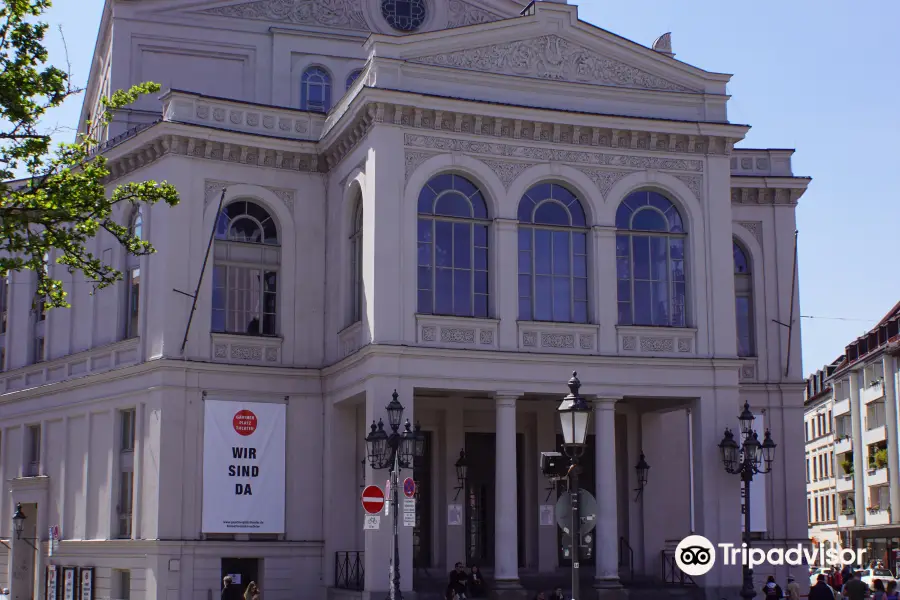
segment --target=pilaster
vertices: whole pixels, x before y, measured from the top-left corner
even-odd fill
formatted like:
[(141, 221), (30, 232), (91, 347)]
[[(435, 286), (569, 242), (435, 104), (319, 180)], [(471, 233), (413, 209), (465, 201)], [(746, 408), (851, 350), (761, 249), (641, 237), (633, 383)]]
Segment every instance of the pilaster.
[[(446, 494), (444, 511), (446, 516), (439, 516), (440, 521), (447, 522), (445, 544), (445, 564), (447, 572), (457, 562), (465, 562), (466, 547), (465, 532), (465, 511), (466, 489), (457, 489), (460, 484), (458, 480), (455, 464), (459, 457), (459, 452), (465, 448), (464, 417), (464, 411), (453, 406), (444, 412), (444, 417), (446, 474), (445, 485)], [(451, 505), (457, 505), (461, 508), (460, 519), (457, 525), (450, 525), (448, 510)]]
[(493, 268), (494, 277), (492, 293), (493, 300), (493, 316), (500, 319), (498, 335), (498, 348), (502, 350), (516, 350), (518, 346), (518, 331), (517, 327), (518, 311), (518, 222), (511, 219), (494, 219), (494, 265), (506, 265), (506, 268)]
[[(558, 559), (558, 527), (554, 517), (552, 524), (548, 525), (540, 524), (538, 532), (538, 570), (543, 573), (556, 571)], [(536, 433), (538, 452), (547, 452), (556, 450), (556, 426), (557, 416), (551, 412), (550, 407), (541, 406), (536, 414)], [(555, 490), (547, 497), (549, 483), (543, 474), (539, 474), (536, 491), (541, 504), (555, 506), (559, 495)]]
[(496, 590), (521, 590), (518, 572), (518, 527), (516, 437), (517, 432), (516, 419), (516, 411), (517, 399), (525, 394), (517, 391), (500, 391), (495, 393), (496, 413), (495, 512), (495, 563), (494, 582)]
[(600, 354), (616, 354), (618, 350), (617, 344), (616, 327), (618, 317), (617, 300), (616, 236), (614, 228), (595, 226), (592, 230), (592, 264), (588, 266), (592, 278), (590, 282), (591, 294), (591, 321), (600, 325), (598, 340), (598, 350)]
[(900, 448), (898, 448), (898, 412), (896, 392), (896, 358), (886, 352), (882, 356), (883, 366), (884, 397), (886, 412), (886, 427), (888, 447), (888, 471), (890, 506), (890, 519), (892, 523), (900, 523)]
[(619, 534), (618, 527), (616, 439), (615, 422), (615, 405), (619, 398), (598, 398), (594, 401), (595, 457), (597, 514), (595, 588), (621, 588), (618, 571), (618, 552)]
[(850, 387), (851, 433), (852, 440), (854, 471), (854, 497), (855, 523), (857, 527), (865, 525), (867, 513), (866, 509), (864, 477), (866, 472), (865, 455), (865, 447), (862, 442), (863, 420), (864, 416), (860, 398), (860, 387), (859, 380), (861, 373), (852, 369), (848, 374)]

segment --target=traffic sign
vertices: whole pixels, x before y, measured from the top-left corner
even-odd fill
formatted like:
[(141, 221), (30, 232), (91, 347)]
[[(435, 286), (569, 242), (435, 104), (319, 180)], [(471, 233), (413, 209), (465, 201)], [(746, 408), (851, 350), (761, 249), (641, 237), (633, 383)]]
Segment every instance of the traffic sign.
[[(597, 505), (596, 500), (590, 492), (584, 489), (579, 489), (579, 514), (581, 523), (580, 532), (583, 535), (591, 531), (596, 527), (597, 519)], [(555, 510), (557, 524), (563, 530), (564, 534), (569, 534), (572, 520), (571, 501), (569, 492), (564, 492), (560, 497), (556, 505)]]
[(404, 493), (407, 498), (412, 498), (415, 496), (416, 486), (415, 481), (411, 478), (405, 478), (403, 485), (403, 489)]
[(363, 507), (368, 514), (376, 514), (381, 511), (385, 504), (385, 499), (384, 494), (381, 489), (374, 485), (369, 485), (364, 490), (361, 498)]
[(364, 530), (378, 530), (380, 527), (380, 516), (376, 515), (366, 515), (364, 522)]

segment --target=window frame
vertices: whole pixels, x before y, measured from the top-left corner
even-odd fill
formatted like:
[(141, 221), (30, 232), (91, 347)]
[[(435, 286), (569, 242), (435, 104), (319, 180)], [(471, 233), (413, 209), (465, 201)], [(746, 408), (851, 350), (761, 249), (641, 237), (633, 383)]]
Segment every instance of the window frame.
[[(334, 80), (330, 71), (322, 65), (317, 64), (313, 64), (306, 67), (301, 74), (300, 83), (301, 88), (300, 93), (300, 109), (305, 111), (323, 114), (327, 114), (333, 106), (333, 94)], [(322, 88), (322, 106), (310, 107), (310, 90), (313, 85), (320, 85)], [(319, 77), (320, 81), (314, 82), (310, 79), (314, 76)]]
[[(756, 323), (754, 291), (754, 267), (751, 254), (745, 245), (733, 237), (733, 254), (735, 250), (740, 252), (748, 270), (744, 273), (739, 273), (735, 263), (734, 267), (735, 287), (735, 305), (737, 348), (737, 355), (742, 358), (752, 358), (757, 356), (755, 323)], [(741, 347), (740, 324), (740, 319), (737, 307), (738, 299), (746, 299), (748, 306), (747, 322), (748, 338), (748, 348), (747, 353), (742, 353)], [(745, 282), (746, 286), (738, 286), (739, 282)]]
[[(441, 172), (430, 177), (419, 193), (416, 215), (416, 310), (418, 314), (441, 317), (490, 319), (492, 313), (491, 300), (492, 293), (491, 270), (491, 223), (489, 205), (482, 186), (468, 176), (453, 172)], [(464, 197), (471, 207), (471, 217), (449, 216), (436, 213), (436, 207), (441, 198), (452, 194)], [(456, 289), (456, 275), (458, 271), (468, 271), (470, 314), (460, 314), (455, 311)], [(458, 225), (467, 226), (469, 238), (469, 267), (456, 267), (456, 229)], [(439, 223), (449, 223), (451, 245), (449, 266), (438, 266), (438, 243), (437, 236)], [(451, 271), (450, 294), (451, 311), (438, 311), (438, 269)], [(419, 202), (427, 187), (434, 193), (429, 212), (422, 212)], [(454, 178), (461, 178), (476, 191), (467, 196), (464, 190), (456, 189)], [(420, 264), (420, 249), (423, 244), (429, 245), (429, 265)], [(422, 241), (419, 234), (422, 222), (427, 222), (430, 230), (430, 241)], [(481, 272), (487, 280), (486, 291), (482, 293), (477, 291), (476, 279)], [(473, 199), (480, 195), (485, 217), (478, 217)], [(484, 250), (486, 258), (485, 269), (478, 268), (476, 256), (479, 250)], [(476, 227), (483, 227), (485, 232), (485, 245), (479, 245), (476, 239)], [(421, 293), (429, 293), (431, 301), (427, 311), (422, 309), (420, 298)], [(445, 177), (451, 177), (450, 186), (438, 189), (432, 184)], [(429, 288), (423, 288), (421, 273), (422, 268), (429, 269)], [(485, 314), (479, 314), (478, 305), (479, 297), (484, 297)]]
[(359, 194), (356, 200), (353, 216), (352, 229), (350, 237), (351, 281), (351, 314), (350, 325), (362, 321), (363, 292), (362, 269), (363, 247), (363, 204), (361, 194)]
[[(273, 338), (280, 337), (281, 326), (280, 293), (282, 259), (281, 230), (272, 210), (255, 198), (240, 197), (232, 200), (223, 207), (216, 220), (216, 232), (214, 240), (213, 287), (210, 302), (211, 314), (210, 331), (215, 334), (238, 335)], [(232, 293), (230, 283), (236, 269), (260, 272), (259, 299), (258, 328), (254, 331), (229, 331), (229, 315), (234, 312), (231, 301)], [(257, 261), (247, 261), (231, 258), (227, 249), (244, 247), (259, 248), (264, 258), (266, 250), (275, 250), (277, 254), (277, 261), (271, 263), (263, 260)], [(259, 241), (248, 241), (232, 238), (232, 228), (234, 223), (243, 219), (251, 219), (260, 229), (261, 237)], [(230, 216), (225, 209), (240, 202), (244, 204), (243, 212)], [(269, 294), (274, 294), (274, 313), (266, 313), (266, 299)], [(249, 208), (251, 204), (266, 214), (266, 218), (261, 221), (254, 216)], [(273, 315), (273, 325), (272, 332), (266, 333), (265, 327), (267, 315)], [(272, 222), (275, 238), (267, 237), (265, 224), (268, 220)], [(274, 292), (267, 291), (267, 277), (270, 273), (274, 275)], [(215, 319), (221, 311), (223, 320), (223, 329), (216, 329)], [(222, 290), (222, 304), (221, 308), (216, 305), (216, 290)], [(226, 219), (224, 226), (224, 234), (220, 234), (222, 219)], [(218, 248), (224, 249), (223, 256), (218, 256)], [(223, 286), (217, 287), (216, 283), (221, 280)]]
[[(692, 324), (691, 314), (690, 263), (689, 233), (684, 225), (684, 218), (678, 206), (667, 193), (654, 189), (639, 189), (631, 192), (620, 202), (616, 212), (616, 292), (617, 326), (677, 329), (691, 328)], [(636, 323), (636, 282), (646, 282), (652, 286), (660, 280), (635, 278), (635, 237), (646, 238), (651, 245), (654, 238), (664, 238), (666, 247), (667, 319), (668, 323), (664, 325), (640, 323)], [(681, 223), (681, 232), (673, 232), (671, 223), (663, 210), (648, 203), (633, 210), (629, 216), (628, 229), (620, 228), (618, 222), (618, 215), (624, 204), (638, 194), (656, 194), (668, 202)], [(635, 229), (633, 224), (636, 216), (643, 211), (654, 211), (666, 221), (667, 231)], [(681, 240), (683, 244), (681, 261), (683, 265), (683, 280), (676, 282), (672, 272), (672, 240)], [(628, 272), (629, 300), (623, 301), (619, 298), (618, 285), (627, 280), (620, 277), (618, 266), (620, 259), (626, 259), (628, 263)], [(675, 283), (682, 283), (684, 287), (682, 313), (683, 321), (678, 324), (673, 324), (675, 308)], [(622, 323), (620, 314), (621, 304), (629, 304), (630, 323)], [(624, 256), (619, 253), (619, 237), (627, 238), (628, 255)], [(655, 316), (651, 306), (651, 322)], [(648, 273), (651, 269), (651, 264), (647, 263)]]
[(348, 92), (355, 83), (361, 76), (363, 72), (363, 68), (358, 68), (360, 69), (355, 69), (347, 76), (346, 80), (346, 84), (345, 93)]
[(41, 474), (42, 427), (41, 424), (29, 424), (26, 431), (27, 453), (26, 460), (24, 465), (26, 477), (35, 477)]

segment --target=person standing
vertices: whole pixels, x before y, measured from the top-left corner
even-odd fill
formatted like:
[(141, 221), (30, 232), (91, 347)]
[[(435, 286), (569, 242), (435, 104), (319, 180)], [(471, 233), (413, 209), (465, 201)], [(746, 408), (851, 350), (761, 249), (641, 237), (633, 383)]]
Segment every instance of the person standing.
[(797, 584), (793, 575), (789, 575), (787, 579), (787, 584), (786, 588), (787, 592), (787, 596), (789, 600), (800, 600), (800, 593), (801, 595), (799, 584)]
[(223, 579), (223, 588), (221, 594), (221, 600), (242, 600), (242, 598), (239, 586), (233, 583), (233, 579), (230, 575), (226, 575)]
[(244, 600), (260, 600), (260, 592), (258, 587), (255, 582), (251, 581), (248, 585), (244, 593)]
[(783, 591), (775, 581), (775, 576), (769, 575), (766, 583), (762, 590), (765, 600), (781, 600), (784, 596)]
[(863, 600), (869, 596), (869, 586), (860, 580), (852, 569), (850, 569), (846, 577), (842, 592), (843, 597), (852, 600)]
[(835, 592), (826, 582), (826, 578), (824, 574), (818, 574), (816, 584), (811, 587), (808, 596), (808, 600), (834, 600), (835, 596)]

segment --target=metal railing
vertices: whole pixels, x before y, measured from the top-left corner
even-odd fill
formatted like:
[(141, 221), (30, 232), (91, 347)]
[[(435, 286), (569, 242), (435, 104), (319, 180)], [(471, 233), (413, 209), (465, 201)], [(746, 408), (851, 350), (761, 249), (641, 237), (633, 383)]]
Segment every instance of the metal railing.
[(619, 563), (620, 571), (623, 567), (627, 569), (629, 577), (629, 581), (634, 581), (634, 552), (627, 540), (624, 537), (620, 536), (619, 543)]
[(365, 576), (364, 557), (364, 551), (335, 551), (334, 578), (334, 588), (341, 589), (360, 591), (364, 589)]
[(662, 550), (660, 554), (662, 574), (661, 578), (664, 584), (668, 585), (689, 586), (695, 586), (697, 585), (691, 576), (686, 574), (677, 566), (674, 553), (667, 552), (666, 550)]

